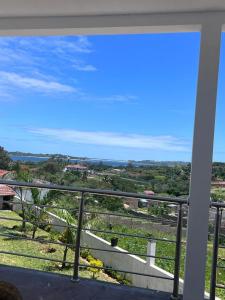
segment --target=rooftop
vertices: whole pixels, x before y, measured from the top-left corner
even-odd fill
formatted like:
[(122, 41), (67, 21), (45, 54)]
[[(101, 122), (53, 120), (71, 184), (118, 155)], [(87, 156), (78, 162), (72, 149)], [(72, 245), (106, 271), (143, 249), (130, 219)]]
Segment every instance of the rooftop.
[(146, 190), (143, 192), (147, 195), (154, 195), (154, 191), (148, 190)]
[(6, 185), (4, 185), (0, 184), (0, 196), (15, 196), (16, 194), (12, 188)]
[(11, 172), (7, 170), (4, 170), (0, 169), (0, 177), (2, 177), (9, 173)]

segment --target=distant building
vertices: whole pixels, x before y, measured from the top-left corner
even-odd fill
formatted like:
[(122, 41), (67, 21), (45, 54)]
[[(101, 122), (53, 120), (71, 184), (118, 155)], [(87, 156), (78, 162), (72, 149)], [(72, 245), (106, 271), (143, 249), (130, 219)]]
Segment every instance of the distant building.
[[(148, 208), (154, 205), (159, 204), (159, 202), (154, 200), (148, 199), (140, 199), (139, 206), (142, 207), (146, 207)], [(150, 190), (145, 190), (144, 193), (147, 196), (154, 196), (155, 192), (154, 194), (154, 191)]]
[(12, 205), (11, 203), (7, 203), (3, 201), (12, 201), (14, 197), (16, 194), (14, 190), (10, 187), (9, 186), (0, 184), (0, 209), (11, 209)]
[(115, 168), (110, 171), (113, 173), (119, 174), (125, 172), (125, 169), (121, 169)]
[(81, 172), (88, 171), (88, 168), (87, 167), (80, 164), (73, 164), (65, 166), (64, 170), (63, 170), (64, 172), (71, 171), (79, 171)]
[(148, 196), (151, 196), (155, 194), (152, 190), (145, 190), (144, 193), (145, 194)]

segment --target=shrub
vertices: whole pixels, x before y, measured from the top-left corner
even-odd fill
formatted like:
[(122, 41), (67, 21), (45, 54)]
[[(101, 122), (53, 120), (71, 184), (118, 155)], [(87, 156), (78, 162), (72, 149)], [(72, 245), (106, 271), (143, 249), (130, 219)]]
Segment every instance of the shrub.
[(87, 258), (90, 254), (90, 251), (88, 249), (84, 249), (82, 250), (81, 250), (80, 254), (82, 258), (87, 259)]
[[(89, 253), (86, 258), (90, 265), (91, 266), (87, 268), (88, 270), (88, 271), (92, 272), (92, 275), (93, 279), (96, 279), (98, 276), (101, 270), (100, 268), (104, 267), (103, 266), (103, 262), (100, 260), (96, 259), (92, 256)], [(95, 268), (96, 267), (98, 268)]]

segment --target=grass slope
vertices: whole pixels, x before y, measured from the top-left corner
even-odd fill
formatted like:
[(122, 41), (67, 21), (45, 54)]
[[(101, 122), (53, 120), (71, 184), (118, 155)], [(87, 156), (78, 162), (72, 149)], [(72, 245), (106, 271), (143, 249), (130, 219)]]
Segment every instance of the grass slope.
[[(47, 244), (36, 241), (24, 240), (19, 239), (0, 236), (0, 251), (7, 251), (14, 252), (47, 258), (50, 258), (58, 260), (62, 260), (63, 254), (64, 246), (58, 245)], [(5, 254), (0, 254), (0, 264), (8, 265), (33, 269), (44, 271), (60, 273), (61, 274), (72, 275), (73, 270), (71, 266), (62, 270), (60, 268), (60, 263), (37, 259), (23, 257)], [(27, 224), (28, 230), (23, 234), (18, 228), (13, 229), (13, 227), (21, 224), (21, 222), (0, 219), (0, 234), (7, 234), (12, 235), (15, 237), (21, 237), (25, 234), (27, 237), (31, 237), (32, 231), (32, 224)], [(14, 212), (10, 211), (0, 211), (0, 217), (14, 218), (20, 220), (22, 219)], [(51, 239), (50, 238), (50, 234), (40, 229), (38, 229), (36, 235), (36, 239), (39, 238), (47, 240)], [(85, 270), (80, 270), (80, 276), (87, 278), (92, 278), (92, 272)], [(67, 256), (67, 262), (73, 262), (74, 258), (74, 252), (69, 248)], [(102, 272), (100, 272), (98, 279), (106, 281), (113, 281), (107, 275)], [(53, 253), (49, 253), (46, 251), (50, 248), (54, 248), (56, 251)]]

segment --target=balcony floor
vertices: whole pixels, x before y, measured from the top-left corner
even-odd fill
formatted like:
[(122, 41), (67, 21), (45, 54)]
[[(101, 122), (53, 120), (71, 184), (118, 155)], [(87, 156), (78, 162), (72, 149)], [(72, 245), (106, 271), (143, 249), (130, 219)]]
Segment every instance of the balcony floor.
[(61, 300), (65, 299), (72, 300), (112, 300), (154, 300), (170, 300), (170, 294), (155, 291), (120, 285), (105, 283), (93, 280), (86, 279), (82, 279), (77, 283), (71, 281), (70, 277), (66, 276), (38, 271), (0, 265), (0, 281), (7, 281), (16, 285), (20, 291), (23, 297), (23, 300)]

